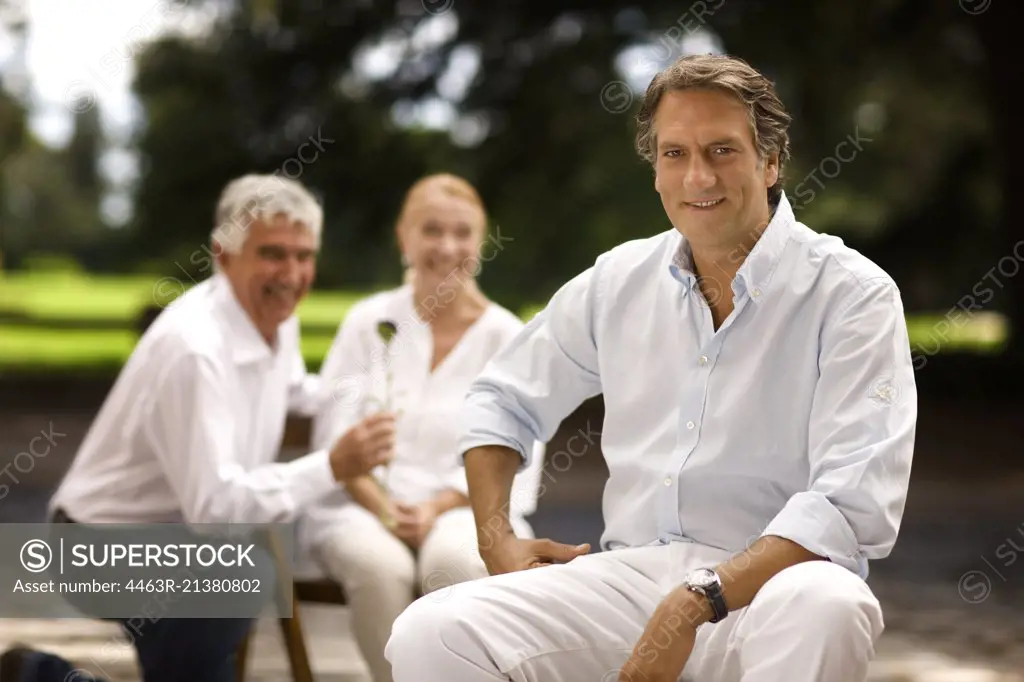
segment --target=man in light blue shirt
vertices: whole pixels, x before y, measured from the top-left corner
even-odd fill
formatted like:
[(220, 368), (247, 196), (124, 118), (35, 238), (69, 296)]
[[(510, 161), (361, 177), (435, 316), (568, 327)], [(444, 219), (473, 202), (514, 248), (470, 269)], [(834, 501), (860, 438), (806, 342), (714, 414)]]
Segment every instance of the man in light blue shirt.
[[(729, 57), (685, 56), (653, 79), (638, 115), (637, 148), (655, 170), (655, 185), (674, 230), (614, 247), (564, 287), (477, 379), (466, 400), (462, 443), (480, 547), (492, 577), (459, 585), (444, 602), (427, 596), (396, 620), (387, 652), (396, 682), (523, 680), (553, 682), (722, 681), (864, 681), (884, 622), (878, 602), (866, 585), (869, 560), (887, 557), (897, 537), (908, 488), (917, 416), (916, 393), (904, 314), (898, 289), (885, 271), (834, 237), (816, 233), (796, 220), (779, 181), (788, 152), (788, 117), (770, 82), (743, 61)], [(601, 445), (611, 475), (604, 491), (602, 552), (515, 536), (507, 521), (513, 475), (529, 460), (534, 439), (547, 441), (582, 400), (603, 393), (606, 413)]]

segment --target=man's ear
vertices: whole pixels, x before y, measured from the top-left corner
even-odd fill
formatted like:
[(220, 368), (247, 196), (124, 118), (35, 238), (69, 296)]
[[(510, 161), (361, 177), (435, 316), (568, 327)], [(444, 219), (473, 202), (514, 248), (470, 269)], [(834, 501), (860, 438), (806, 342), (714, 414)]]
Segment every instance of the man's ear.
[(779, 156), (778, 152), (773, 152), (766, 158), (764, 173), (765, 171), (765, 177), (766, 187), (772, 187), (778, 182), (779, 176)]
[(231, 254), (227, 253), (215, 238), (211, 243), (211, 251), (217, 263), (221, 270), (224, 270), (231, 258)]

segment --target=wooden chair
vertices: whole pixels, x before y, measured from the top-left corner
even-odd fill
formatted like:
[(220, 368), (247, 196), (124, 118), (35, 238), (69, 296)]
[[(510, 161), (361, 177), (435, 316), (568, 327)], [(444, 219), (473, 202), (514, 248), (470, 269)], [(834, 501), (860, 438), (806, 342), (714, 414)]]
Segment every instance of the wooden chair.
[[(294, 682), (314, 682), (313, 675), (300, 614), (300, 603), (313, 603), (343, 606), (347, 605), (347, 598), (342, 587), (334, 581), (327, 579), (319, 580), (295, 581), (293, 585), (293, 617), (280, 617), (279, 622)], [(237, 653), (236, 668), (236, 682), (245, 682), (248, 646), (252, 633), (242, 643)]]
[[(347, 597), (341, 585), (327, 578), (295, 579), (292, 585), (293, 613), (291, 617), (280, 617), (279, 622), (292, 673), (294, 682), (310, 682), (314, 681), (300, 615), (300, 603), (310, 603), (347, 606)], [(310, 423), (308, 419), (290, 417), (285, 432), (282, 448), (284, 452), (291, 450), (306, 452), (310, 441)], [(236, 682), (245, 682), (248, 647), (252, 632), (242, 642), (236, 655)], [(272, 548), (279, 575), (287, 575), (291, 572), (286, 557), (279, 543), (272, 542)], [(281, 580), (276, 584), (279, 590), (288, 589)]]

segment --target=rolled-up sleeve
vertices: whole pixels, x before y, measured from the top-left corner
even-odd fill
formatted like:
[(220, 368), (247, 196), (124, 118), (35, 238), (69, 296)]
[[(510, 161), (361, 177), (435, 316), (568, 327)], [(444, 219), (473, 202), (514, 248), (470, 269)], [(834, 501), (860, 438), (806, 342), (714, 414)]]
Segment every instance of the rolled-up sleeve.
[(534, 441), (547, 442), (554, 434), (562, 420), (585, 400), (601, 392), (595, 331), (595, 319), (600, 300), (600, 275), (602, 263), (601, 258), (594, 266), (578, 275), (558, 290), (546, 307), (539, 313), (493, 357), (469, 389), (460, 414), (461, 433), (458, 448), (460, 460), (469, 449), (487, 445), (502, 445), (517, 451), (524, 458), (520, 471), (527, 469), (534, 458)]
[(898, 289), (889, 279), (876, 279), (860, 285), (834, 324), (822, 331), (819, 365), (820, 374), (813, 400), (808, 439), (810, 474), (809, 490), (795, 494), (762, 533), (784, 537), (866, 578), (868, 573), (868, 561), (888, 556), (897, 538), (908, 491), (917, 420), (917, 395), (904, 312)]

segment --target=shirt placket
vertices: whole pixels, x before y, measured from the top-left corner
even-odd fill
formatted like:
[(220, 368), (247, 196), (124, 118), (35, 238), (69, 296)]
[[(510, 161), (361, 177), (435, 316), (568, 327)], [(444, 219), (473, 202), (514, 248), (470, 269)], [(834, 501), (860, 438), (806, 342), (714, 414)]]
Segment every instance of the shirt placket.
[(734, 311), (719, 329), (715, 330), (710, 309), (696, 290), (687, 295), (688, 319), (693, 321), (698, 342), (698, 352), (693, 356), (681, 360), (691, 367), (684, 373), (687, 378), (680, 392), (680, 406), (677, 424), (677, 440), (675, 452), (663, 477), (659, 498), (659, 540), (664, 543), (674, 540), (688, 540), (683, 535), (679, 511), (681, 496), (686, 494), (683, 468), (699, 443), (712, 373), (717, 361), (728, 330), (741, 313), (746, 302), (745, 296), (736, 301)]

